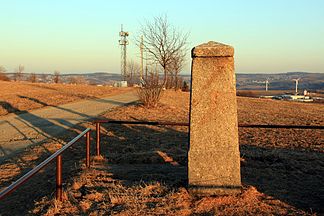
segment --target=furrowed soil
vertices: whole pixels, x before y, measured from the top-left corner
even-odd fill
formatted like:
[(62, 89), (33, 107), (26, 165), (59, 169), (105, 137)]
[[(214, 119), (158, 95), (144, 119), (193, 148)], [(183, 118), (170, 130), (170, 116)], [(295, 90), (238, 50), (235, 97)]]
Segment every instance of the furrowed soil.
[(94, 99), (126, 92), (131, 90), (131, 88), (115, 88), (107, 86), (97, 86), (85, 85), (77, 84), (79, 85), (67, 84), (50, 84), (38, 83), (18, 82), (14, 82), (0, 81), (0, 117), (9, 113), (21, 113), (35, 109), (41, 108), (47, 106), (55, 106), (86, 99)]
[[(90, 170), (84, 167), (84, 139), (75, 144), (73, 148), (63, 155), (64, 201), (60, 202), (54, 200), (55, 182), (55, 163), (49, 166), (19, 189), (0, 202), (0, 215), (22, 215), (26, 214), (37, 215), (320, 215), (324, 213), (324, 147), (323, 130), (274, 129), (257, 129), (239, 128), (241, 160), (242, 193), (231, 196), (196, 197), (189, 194), (185, 187), (187, 174), (188, 128), (178, 126), (114, 125), (101, 124), (101, 156), (92, 158)], [(238, 97), (238, 115), (240, 124), (283, 124), (306, 125), (324, 125), (324, 110), (322, 104), (309, 104), (242, 97)], [(148, 109), (139, 104), (134, 104), (112, 110), (103, 115), (103, 119), (188, 122), (189, 108), (189, 93), (166, 91), (163, 95), (161, 102), (157, 107)], [(74, 131), (70, 131), (61, 139), (28, 149), (17, 157), (1, 164), (0, 187), (4, 187), (37, 164), (82, 130), (88, 127), (95, 129), (93, 124), (82, 124)], [(95, 131), (92, 135), (92, 155), (95, 155)]]

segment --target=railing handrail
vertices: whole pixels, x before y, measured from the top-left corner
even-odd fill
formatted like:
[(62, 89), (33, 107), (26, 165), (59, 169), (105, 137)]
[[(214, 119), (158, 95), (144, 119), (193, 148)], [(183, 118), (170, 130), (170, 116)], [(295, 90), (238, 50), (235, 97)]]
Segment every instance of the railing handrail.
[(270, 125), (252, 124), (240, 124), (237, 126), (244, 128), (269, 128), (276, 129), (274, 128), (285, 129), (324, 129), (324, 126), (318, 125)]
[[(130, 124), (139, 125), (143, 124), (148, 125), (165, 125), (184, 126), (189, 126), (189, 123), (185, 122), (171, 122), (151, 121), (134, 121), (114, 120), (102, 119), (98, 119), (93, 121), (93, 123), (100, 123), (119, 124)], [(279, 125), (259, 124), (239, 124), (238, 127), (249, 128), (274, 128), (293, 129), (324, 129), (324, 126), (318, 125)]]
[(60, 155), (67, 149), (79, 140), (90, 131), (90, 128), (87, 128), (77, 136), (68, 143), (54, 153), (42, 162), (27, 173), (14, 182), (6, 188), (0, 192), (0, 200), (10, 193), (16, 189), (25, 182), (37, 173), (43, 168), (47, 165), (58, 156)]
[(96, 120), (94, 120), (93, 123), (102, 123), (119, 124), (137, 124), (154, 125), (166, 125), (183, 126), (189, 126), (189, 123), (183, 122), (169, 122), (151, 121), (132, 121), (116, 120), (98, 119)]

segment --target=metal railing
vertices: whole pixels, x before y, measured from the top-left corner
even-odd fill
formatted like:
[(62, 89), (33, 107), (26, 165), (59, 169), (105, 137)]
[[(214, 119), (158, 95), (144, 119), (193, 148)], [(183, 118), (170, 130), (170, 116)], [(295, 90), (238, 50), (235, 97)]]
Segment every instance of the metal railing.
[[(2, 199), (12, 192), (37, 173), (52, 161), (56, 158), (56, 199), (62, 202), (62, 196), (63, 192), (62, 187), (62, 154), (65, 150), (69, 148), (84, 136), (86, 136), (86, 167), (89, 168), (90, 166), (90, 128), (87, 128), (72, 140), (45, 160), (23, 176), (16, 181), (0, 192), (0, 200)], [(102, 123), (115, 124), (120, 124), (143, 125), (155, 125), (184, 126), (188, 127), (190, 123), (180, 122), (170, 122), (148, 121), (124, 121), (112, 120), (101, 119), (93, 121), (96, 125), (96, 155), (100, 157), (100, 128)], [(324, 129), (324, 126), (298, 125), (268, 125), (246, 124), (239, 124), (238, 127), (245, 128), (270, 128), (293, 129)]]
[(242, 128), (260, 128), (279, 129), (324, 129), (324, 126), (310, 125), (267, 125), (249, 124), (239, 124), (238, 126)]
[(88, 128), (82, 132), (72, 140), (45, 160), (31, 170), (16, 181), (0, 192), (0, 200), (5, 197), (19, 187), (43, 168), (56, 158), (56, 199), (60, 201), (62, 201), (62, 196), (63, 192), (62, 187), (62, 154), (66, 149), (70, 148), (70, 147), (84, 136), (86, 136), (86, 167), (89, 168), (90, 166), (90, 128)]
[[(93, 121), (94, 124), (96, 124), (96, 155), (100, 157), (100, 128), (102, 123), (115, 124), (121, 124), (142, 125), (161, 125), (180, 126), (184, 126), (189, 127), (190, 125), (189, 123), (183, 122), (169, 122), (149, 121), (126, 121), (112, 120), (102, 119), (98, 119)], [(263, 128), (276, 129), (274, 128), (283, 129), (324, 129), (324, 126), (304, 125), (271, 125), (251, 124), (239, 124), (238, 127), (243, 128)]]
[(181, 123), (175, 122), (167, 122), (149, 121), (123, 121), (113, 120), (99, 119), (92, 122), (96, 124), (96, 155), (99, 156), (100, 156), (100, 128), (102, 123), (117, 124), (122, 124), (141, 125), (162, 125), (179, 126), (189, 126), (189, 123), (179, 122)]

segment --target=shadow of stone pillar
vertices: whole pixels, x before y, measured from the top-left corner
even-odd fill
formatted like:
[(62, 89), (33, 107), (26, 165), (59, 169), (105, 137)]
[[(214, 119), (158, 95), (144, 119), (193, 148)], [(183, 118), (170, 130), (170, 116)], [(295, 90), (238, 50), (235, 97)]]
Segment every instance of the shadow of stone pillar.
[(240, 166), (240, 159), (238, 139), (237, 105), (236, 94), (234, 64), (234, 48), (230, 46), (214, 42), (210, 42), (200, 45), (192, 49), (192, 64), (190, 110), (190, 143), (188, 159), (188, 172), (189, 188), (190, 192), (198, 195), (231, 194), (240, 192), (241, 187)]

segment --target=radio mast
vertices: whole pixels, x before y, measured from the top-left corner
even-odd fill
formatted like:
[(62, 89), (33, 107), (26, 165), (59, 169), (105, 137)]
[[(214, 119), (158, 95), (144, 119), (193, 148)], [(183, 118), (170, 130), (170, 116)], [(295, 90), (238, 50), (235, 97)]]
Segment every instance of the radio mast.
[(129, 35), (129, 33), (123, 31), (123, 25), (121, 25), (121, 30), (119, 34), (120, 37), (119, 44), (121, 47), (121, 76), (124, 81), (127, 79), (127, 46), (129, 43), (127, 39), (127, 38)]

